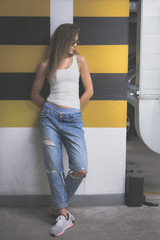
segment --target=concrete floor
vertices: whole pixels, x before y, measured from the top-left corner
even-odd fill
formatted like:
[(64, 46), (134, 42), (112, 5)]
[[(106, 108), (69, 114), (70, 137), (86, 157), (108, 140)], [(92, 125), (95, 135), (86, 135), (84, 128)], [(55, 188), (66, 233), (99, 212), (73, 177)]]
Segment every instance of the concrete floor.
[[(105, 240), (148, 240), (159, 239), (160, 233), (159, 222), (160, 224), (160, 207), (149, 207), (145, 206), (133, 208), (125, 206), (116, 206), (112, 207), (107, 207), (77, 208), (70, 208), (71, 213), (75, 216), (76, 220), (72, 229), (66, 230), (63, 236), (57, 238), (60, 239), (71, 240), (98, 240), (96, 239)], [(32, 240), (30, 239), (38, 240), (45, 240), (53, 238), (48, 234), (49, 230), (55, 222), (53, 218), (48, 212), (46, 208), (0, 208), (0, 239), (3, 240)], [(160, 198), (155, 198), (149, 199), (160, 203)]]
[[(74, 208), (72, 207), (69, 209), (76, 219), (76, 221), (72, 229), (67, 230), (64, 235), (57, 239), (74, 240), (148, 240), (159, 239), (160, 233), (160, 229), (159, 225), (160, 221), (160, 207), (149, 207), (144, 205), (141, 207), (129, 207), (125, 206), (101, 207)], [(48, 233), (50, 229), (55, 222), (55, 219), (48, 212), (46, 208), (0, 208), (0, 240), (32, 240), (30, 239), (38, 240), (51, 239)], [(142, 168), (145, 177), (144, 180), (144, 188), (145, 192), (155, 193), (155, 195), (148, 195), (146, 200), (153, 202), (160, 203), (160, 195), (157, 194), (160, 192), (160, 179), (159, 175), (160, 163), (160, 156), (150, 150), (139, 140), (137, 136), (132, 136), (127, 142), (127, 164)]]

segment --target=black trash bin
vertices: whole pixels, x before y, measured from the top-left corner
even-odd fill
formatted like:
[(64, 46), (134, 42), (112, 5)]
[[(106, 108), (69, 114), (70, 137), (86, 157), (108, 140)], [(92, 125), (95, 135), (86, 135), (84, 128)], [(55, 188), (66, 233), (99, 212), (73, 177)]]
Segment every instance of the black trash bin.
[(142, 171), (142, 170), (135, 168), (127, 168), (126, 172), (126, 176), (125, 193), (125, 204), (130, 207), (139, 207), (143, 205), (144, 195), (143, 197), (144, 185), (144, 177)]

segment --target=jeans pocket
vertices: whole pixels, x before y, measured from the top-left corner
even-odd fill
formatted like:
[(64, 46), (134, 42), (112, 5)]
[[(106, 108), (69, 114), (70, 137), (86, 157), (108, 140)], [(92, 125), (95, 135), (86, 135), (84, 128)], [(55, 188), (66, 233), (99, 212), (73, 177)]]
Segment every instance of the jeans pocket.
[(43, 118), (47, 117), (49, 115), (50, 111), (49, 109), (44, 106), (43, 106), (40, 113), (40, 117)]
[(79, 113), (74, 113), (72, 116), (73, 122), (79, 123), (77, 122), (81, 123), (82, 121), (82, 117), (81, 112), (77, 112)]

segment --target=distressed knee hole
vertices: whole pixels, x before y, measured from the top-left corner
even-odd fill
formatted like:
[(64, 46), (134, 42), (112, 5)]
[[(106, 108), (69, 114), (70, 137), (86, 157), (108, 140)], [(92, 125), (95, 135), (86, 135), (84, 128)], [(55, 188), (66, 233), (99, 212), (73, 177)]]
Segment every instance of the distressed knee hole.
[(51, 141), (48, 139), (43, 139), (43, 143), (50, 146), (55, 146), (55, 144)]
[(72, 176), (78, 178), (84, 178), (85, 177), (87, 172), (83, 169), (79, 170), (77, 170), (72, 173)]

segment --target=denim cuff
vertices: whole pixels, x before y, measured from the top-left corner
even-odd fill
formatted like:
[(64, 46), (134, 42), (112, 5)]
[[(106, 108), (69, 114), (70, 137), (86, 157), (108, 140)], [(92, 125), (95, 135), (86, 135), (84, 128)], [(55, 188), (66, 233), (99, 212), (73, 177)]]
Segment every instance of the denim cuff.
[(54, 205), (54, 207), (52, 209), (56, 210), (66, 208), (68, 208), (68, 204), (66, 203), (67, 204)]

